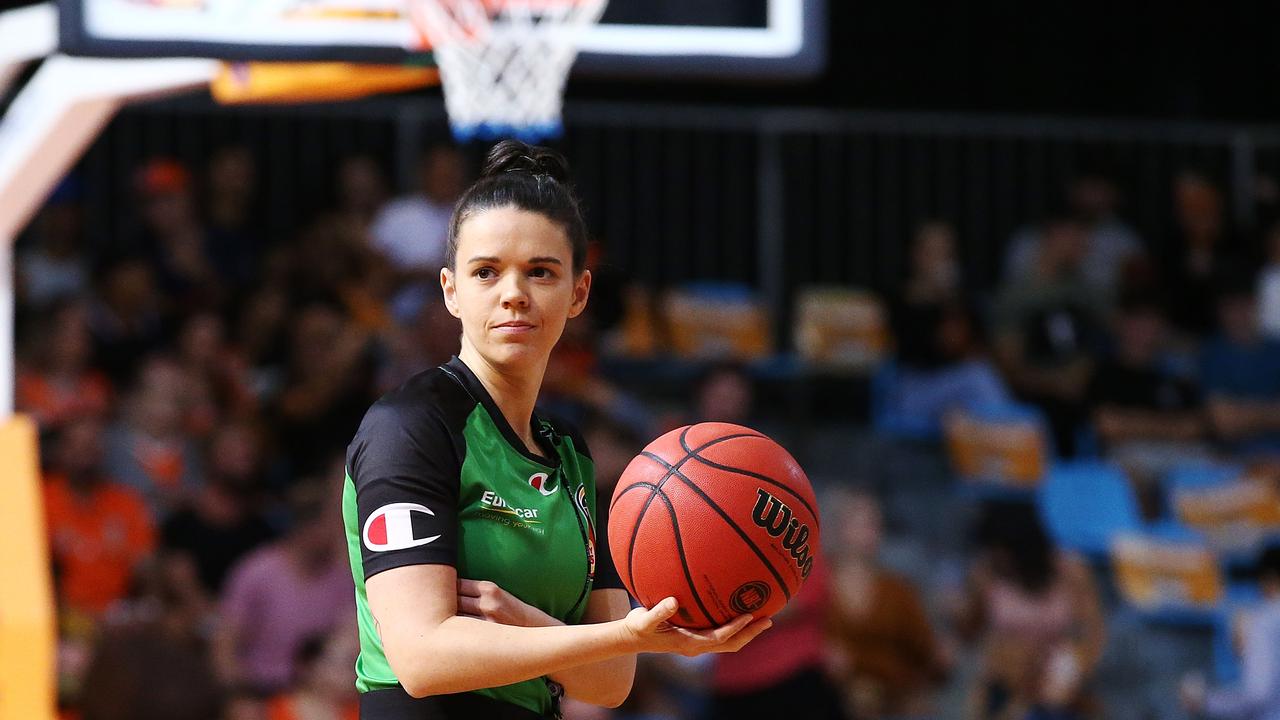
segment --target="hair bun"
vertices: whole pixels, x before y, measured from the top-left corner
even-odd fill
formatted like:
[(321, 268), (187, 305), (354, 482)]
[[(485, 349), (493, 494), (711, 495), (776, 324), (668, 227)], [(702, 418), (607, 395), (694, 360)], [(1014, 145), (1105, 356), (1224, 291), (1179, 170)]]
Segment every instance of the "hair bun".
[(545, 175), (563, 184), (568, 184), (570, 180), (570, 173), (567, 160), (559, 153), (546, 147), (530, 145), (517, 140), (504, 140), (495, 145), (488, 154), (481, 176), (487, 178), (509, 173), (521, 173), (533, 176)]

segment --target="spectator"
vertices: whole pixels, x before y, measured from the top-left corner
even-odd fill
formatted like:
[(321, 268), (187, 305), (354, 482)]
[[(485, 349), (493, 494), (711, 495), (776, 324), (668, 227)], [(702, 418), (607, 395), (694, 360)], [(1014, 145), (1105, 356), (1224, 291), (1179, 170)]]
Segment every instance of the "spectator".
[(89, 363), (92, 351), (92, 339), (89, 332), (87, 307), (78, 301), (64, 300), (57, 303), (49, 310), (47, 327), (37, 331), (36, 346), (31, 357), (21, 359), (16, 377), (15, 400), (18, 409), (31, 415), (38, 423), (42, 432), (54, 432), (68, 422), (84, 418), (105, 419), (112, 399), (111, 384), (104, 374), (90, 367)]
[(1261, 272), (1258, 283), (1258, 311), (1260, 326), (1264, 335), (1273, 340), (1280, 340), (1280, 222), (1276, 222), (1266, 234), (1264, 240), (1264, 248), (1266, 255), (1266, 263)]
[(949, 663), (940, 647), (917, 590), (904, 578), (884, 568), (880, 560), (883, 520), (879, 502), (870, 494), (840, 492), (825, 502), (824, 515), (836, 522), (827, 544), (831, 549), (833, 600), (830, 613), (830, 634), (846, 704), (855, 718), (864, 719), (910, 715), (928, 715), (931, 711), (930, 690), (946, 676)]
[(271, 539), (275, 533), (257, 508), (261, 500), (261, 441), (256, 430), (245, 423), (222, 426), (213, 436), (210, 449), (208, 480), (197, 492), (192, 502), (169, 518), (162, 527), (162, 544), (170, 560), (190, 565), (190, 575), (199, 586), (193, 590), (210, 601), (221, 592), (227, 572), (243, 556)]
[(1258, 328), (1253, 280), (1246, 275), (1224, 277), (1217, 301), (1219, 331), (1203, 348), (1202, 379), (1208, 399), (1209, 418), (1214, 432), (1233, 449), (1240, 452), (1274, 452), (1280, 449), (1280, 342), (1264, 338)]
[(1203, 680), (1194, 675), (1184, 679), (1181, 690), (1183, 704), (1190, 712), (1219, 720), (1280, 720), (1280, 606), (1280, 546), (1273, 546), (1263, 552), (1259, 562), (1259, 577), (1263, 598), (1262, 604), (1248, 612), (1241, 624), (1237, 645), (1240, 649), (1241, 681), (1238, 686), (1217, 688), (1206, 691)]
[(184, 166), (172, 159), (156, 159), (139, 170), (136, 182), (141, 208), (143, 229), (133, 246), (134, 250), (153, 261), (159, 290), (175, 310), (185, 311), (215, 306), (225, 299), (226, 287), (206, 244), (206, 232), (197, 213), (190, 174)]
[(296, 317), (284, 386), (274, 406), (275, 424), (281, 451), (285, 454), (295, 475), (308, 475), (317, 472), (330, 450), (343, 448), (359, 424), (370, 401), (374, 379), (371, 338), (365, 330), (356, 326), (330, 305), (314, 303), (303, 308)]
[(382, 252), (397, 270), (409, 276), (425, 281), (438, 280), (438, 274), (445, 261), (445, 247), (454, 205), (465, 186), (465, 162), (461, 151), (450, 145), (435, 145), (422, 156), (419, 168), (419, 187), (416, 193), (395, 199), (382, 208), (375, 219), (372, 228), (375, 248)]
[(1173, 188), (1175, 219), (1177, 233), (1164, 253), (1165, 263), (1163, 277), (1165, 286), (1170, 289), (1170, 315), (1176, 327), (1185, 334), (1197, 338), (1206, 336), (1213, 330), (1215, 285), (1224, 268), (1245, 261), (1237, 242), (1228, 230), (1221, 191), (1205, 176), (1192, 172), (1184, 172), (1175, 179)]
[(1098, 434), (1108, 455), (1120, 462), (1143, 487), (1154, 489), (1156, 480), (1177, 463), (1206, 459), (1211, 451), (1204, 442), (1207, 428), (1200, 391), (1192, 381), (1174, 376), (1166, 367), (1167, 329), (1161, 305), (1151, 297), (1134, 296), (1122, 299), (1114, 324), (1115, 353), (1100, 364), (1090, 384), (1089, 397)]
[(93, 617), (99, 616), (128, 592), (135, 572), (150, 555), (155, 543), (153, 522), (142, 499), (135, 492), (112, 481), (102, 470), (102, 429), (98, 419), (84, 418), (67, 423), (55, 442), (54, 459), (45, 483), (45, 499), (52, 561), (54, 565), (60, 610), (64, 613), (79, 613)]
[(241, 694), (263, 700), (286, 690), (298, 677), (293, 661), (306, 639), (331, 631), (347, 617), (354, 587), (337, 511), (339, 504), (328, 488), (340, 486), (333, 478), (322, 481), (308, 480), (294, 488), (292, 499), (292, 529), (285, 537), (244, 557), (229, 574), (221, 606), (221, 619), (214, 638), (214, 658), (217, 671), (226, 685)]
[[(1070, 215), (1079, 222), (1086, 237), (1084, 256), (1081, 262), (1081, 273), (1086, 282), (1110, 294), (1117, 290), (1125, 264), (1143, 253), (1142, 242), (1133, 229), (1117, 217), (1120, 195), (1111, 180), (1098, 173), (1085, 173), (1077, 176), (1068, 187), (1067, 194)], [(1024, 281), (1034, 276), (1042, 235), (1037, 228), (1023, 228), (1010, 241), (1005, 264), (1007, 282), (1014, 283)]]
[(805, 717), (817, 720), (839, 720), (844, 717), (838, 692), (825, 675), (825, 625), (831, 602), (831, 580), (825, 562), (816, 563), (799, 591), (780, 612), (773, 616), (774, 628), (735, 653), (718, 655), (713, 660), (711, 680), (712, 695), (710, 717), (716, 720), (737, 720), (770, 719), (785, 716), (799, 698), (804, 698)]
[(222, 717), (223, 693), (210, 666), (207, 642), (202, 632), (203, 608), (197, 604), (190, 604), (167, 573), (157, 566), (144, 575), (144, 592), (132, 608), (112, 616), (105, 624), (84, 680), (81, 697), (81, 720), (218, 720)]
[(203, 241), (203, 251), (219, 280), (232, 291), (245, 289), (257, 274), (257, 263), (264, 234), (255, 221), (260, 215), (256, 206), (257, 170), (253, 154), (246, 146), (230, 145), (215, 151), (208, 165), (206, 198), (204, 211), (207, 228)]
[(121, 419), (108, 432), (106, 443), (106, 468), (111, 476), (140, 493), (147, 501), (154, 517), (163, 519), (189, 499), (203, 482), (203, 467), (197, 447), (186, 431), (191, 394), (187, 376), (171, 358), (157, 355), (146, 360), (133, 390), (125, 400)]
[(82, 203), (83, 190), (81, 182), (73, 175), (66, 178), (56, 187), (35, 221), (30, 245), (20, 249), (17, 258), (18, 297), (24, 305), (42, 310), (52, 302), (84, 294), (89, 290), (89, 259), (84, 250), (85, 244)]
[[(292, 691), (275, 696), (266, 705), (266, 720), (359, 720), (358, 697), (351, 679), (351, 669), (358, 654), (358, 647), (332, 631), (326, 636), (312, 637), (303, 642), (294, 661), (297, 674), (297, 681)], [(355, 628), (342, 626), (343, 634), (355, 635)]]
[(252, 416), (256, 409), (256, 401), (252, 392), (247, 364), (238, 352), (227, 342), (224, 322), (216, 313), (201, 312), (189, 316), (182, 325), (177, 338), (177, 360), (193, 386), (198, 386), (209, 395), (212, 407), (197, 409), (196, 414), (213, 416), (193, 418), (193, 424), (202, 427), (210, 427), (223, 418), (244, 418)]
[(1077, 433), (1086, 414), (1086, 394), (1105, 309), (1097, 290), (1085, 281), (1080, 272), (1086, 236), (1078, 222), (1067, 216), (1052, 216), (1045, 224), (1033, 276), (1004, 290), (996, 306), (996, 353), (1008, 382), (1018, 396), (1044, 409), (1059, 453), (1068, 457), (1075, 455)]
[(381, 168), (374, 159), (366, 155), (356, 155), (344, 159), (339, 167), (336, 181), (338, 205), (336, 212), (340, 221), (354, 223), (359, 227), (367, 230), (371, 225), (378, 211), (387, 201), (387, 192), (386, 181)]
[(1105, 643), (1105, 628), (1100, 601), (1088, 566), (1080, 559), (1055, 549), (1040, 523), (1033, 506), (1015, 503), (994, 503), (987, 506), (977, 528), (979, 553), (971, 571), (969, 595), (959, 617), (959, 629), (964, 637), (981, 642), (980, 673), (970, 695), (969, 717), (984, 720), (1011, 718), (1048, 718), (1070, 720), (1087, 716), (1091, 703), (1088, 687)]
[(949, 410), (977, 405), (1005, 403), (1010, 396), (996, 370), (984, 354), (977, 319), (963, 287), (959, 260), (956, 255), (954, 230), (946, 223), (931, 222), (922, 225), (913, 239), (906, 281), (893, 305), (893, 324), (899, 368), (898, 392), (886, 400), (890, 412), (925, 427), (939, 427), (942, 419)]
[(389, 392), (419, 372), (435, 367), (449, 360), (451, 356), (459, 350), (461, 330), (458, 320), (451, 315), (442, 301), (424, 302), (412, 316), (390, 328), (386, 337), (387, 354), (378, 370), (378, 386), (381, 393)]
[(136, 256), (110, 261), (99, 276), (97, 299), (91, 304), (89, 312), (89, 327), (94, 340), (94, 366), (102, 369), (117, 388), (129, 385), (143, 357), (160, 344), (165, 332), (164, 319), (159, 309), (160, 300), (155, 287), (154, 274), (145, 260)]

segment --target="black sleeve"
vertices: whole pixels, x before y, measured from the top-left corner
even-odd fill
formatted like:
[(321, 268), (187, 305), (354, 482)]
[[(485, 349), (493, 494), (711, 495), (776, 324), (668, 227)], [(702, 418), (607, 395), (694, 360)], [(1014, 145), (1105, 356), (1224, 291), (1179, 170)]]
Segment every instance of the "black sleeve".
[(611, 556), (608, 534), (608, 530), (610, 498), (602, 498), (597, 493), (596, 502), (596, 516), (597, 538), (596, 545), (597, 561), (595, 577), (592, 585), (593, 589), (626, 589), (621, 581)]
[(366, 579), (382, 571), (407, 565), (430, 564), (456, 565), (458, 537), (457, 509), (461, 466), (460, 454), (446, 425), (428, 409), (404, 407), (380, 402), (369, 410), (348, 450), (347, 465), (355, 488), (364, 575)]

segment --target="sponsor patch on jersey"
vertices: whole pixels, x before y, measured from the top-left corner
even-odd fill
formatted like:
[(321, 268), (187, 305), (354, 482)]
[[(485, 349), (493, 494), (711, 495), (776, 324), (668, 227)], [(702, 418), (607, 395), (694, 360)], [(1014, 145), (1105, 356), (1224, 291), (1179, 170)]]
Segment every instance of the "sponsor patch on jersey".
[(440, 535), (428, 535), (430, 523), (434, 513), (424, 505), (413, 503), (393, 503), (382, 507), (373, 512), (365, 522), (362, 535), (365, 546), (371, 551), (380, 552), (405, 549), (425, 545), (439, 539)]
[(543, 471), (530, 476), (528, 480), (530, 486), (539, 491), (542, 496), (549, 496), (555, 492), (554, 486), (549, 487), (549, 475)]

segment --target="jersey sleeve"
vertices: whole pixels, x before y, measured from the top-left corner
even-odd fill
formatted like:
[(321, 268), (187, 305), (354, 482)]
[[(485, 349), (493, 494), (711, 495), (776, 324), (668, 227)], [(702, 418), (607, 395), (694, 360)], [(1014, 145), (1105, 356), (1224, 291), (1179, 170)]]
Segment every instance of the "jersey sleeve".
[(365, 578), (396, 567), (424, 564), (456, 565), (458, 541), (458, 500), (461, 466), (460, 452), (444, 422), (427, 410), (379, 403), (369, 410), (348, 450), (347, 467), (356, 493), (357, 523)]

